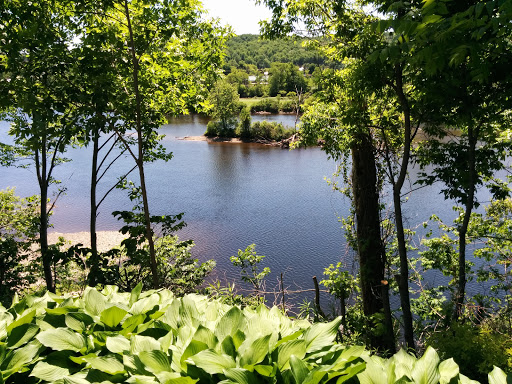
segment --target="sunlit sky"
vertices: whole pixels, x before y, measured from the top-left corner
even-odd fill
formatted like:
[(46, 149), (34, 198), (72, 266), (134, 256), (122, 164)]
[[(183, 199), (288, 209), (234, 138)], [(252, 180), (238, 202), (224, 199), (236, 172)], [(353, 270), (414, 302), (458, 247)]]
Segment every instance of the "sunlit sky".
[(250, 33), (253, 34), (259, 34), (259, 29), (258, 20), (270, 18), (270, 12), (266, 7), (255, 5), (255, 0), (202, 0), (203, 6), (208, 12), (210, 17), (220, 18), (223, 25), (230, 24), (237, 35)]

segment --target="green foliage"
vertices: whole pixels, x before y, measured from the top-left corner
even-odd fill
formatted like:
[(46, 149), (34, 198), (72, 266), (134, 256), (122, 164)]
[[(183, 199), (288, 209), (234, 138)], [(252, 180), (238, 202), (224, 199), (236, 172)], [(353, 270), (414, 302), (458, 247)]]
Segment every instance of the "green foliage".
[(280, 141), (288, 138), (292, 136), (296, 131), (292, 128), (285, 128), (282, 123), (263, 121), (258, 121), (253, 123), (250, 129), (250, 137), (257, 140), (260, 139), (274, 141)]
[(255, 66), (260, 69), (270, 68), (272, 62), (291, 63), (297, 66), (304, 66), (310, 64), (323, 66), (328, 64), (326, 57), (317, 51), (304, 47), (303, 42), (307, 40), (296, 37), (292, 37), (284, 39), (264, 40), (257, 35), (243, 34), (245, 35), (233, 36), (227, 41), (226, 58), (226, 68), (234, 67), (243, 69), (247, 69), (251, 65)]
[(39, 209), (40, 199), (36, 196), (25, 198), (21, 198), (15, 195), (15, 188), (5, 189), (0, 191), (0, 303), (5, 302), (11, 299), (13, 294), (22, 290), (35, 280), (35, 274), (30, 269), (30, 258), (36, 258), (35, 253), (31, 249), (37, 242), (36, 238), (39, 227)]
[[(276, 307), (269, 309), (262, 305), (254, 309), (246, 308), (242, 310), (202, 296), (193, 295), (177, 298), (168, 290), (142, 292), (139, 284), (133, 291), (121, 294), (115, 286), (107, 286), (101, 291), (88, 287), (81, 297), (59, 296), (49, 293), (42, 296), (27, 296), (21, 300), (15, 300), (9, 310), (0, 306), (0, 377), (4, 383), (32, 382), (79, 383), (196, 383), (232, 383), (247, 384), (261, 382), (272, 382), (276, 384), (346, 382), (366, 384), (397, 383), (432, 384), (447, 384), (453, 381), (463, 384), (475, 383), (460, 373), (457, 364), (452, 360), (441, 361), (434, 349), (428, 348), (423, 356), (418, 359), (402, 350), (389, 359), (372, 356), (361, 346), (348, 347), (335, 343), (336, 333), (340, 324), (339, 318), (329, 323), (311, 324), (304, 320), (291, 321)], [(488, 375), (491, 384), (507, 384), (507, 375), (497, 367)]]
[(279, 100), (278, 100), (274, 98), (264, 98), (253, 104), (251, 104), (251, 112), (263, 112), (278, 113), (280, 108), (279, 104)]
[(233, 137), (236, 124), (236, 118), (239, 112), (239, 96), (236, 87), (234, 86), (224, 79), (216, 82), (208, 97), (208, 102), (213, 106), (210, 111), (213, 121), (209, 123), (206, 132), (208, 136), (212, 136), (214, 131), (218, 136), (229, 137)]
[(290, 92), (298, 92), (305, 93), (308, 89), (308, 84), (302, 72), (297, 67), (290, 63), (287, 64), (283, 63), (273, 63), (270, 69), (269, 88), (269, 96), (276, 96), (282, 92), (286, 95)]
[(241, 110), (239, 117), (239, 122), (238, 129), (237, 133), (242, 139), (251, 137), (250, 136), (251, 120), (250, 108), (248, 106), (244, 106)]
[(260, 272), (258, 272), (259, 264), (265, 256), (257, 255), (255, 249), (255, 244), (251, 244), (244, 250), (239, 249), (237, 255), (229, 257), (233, 265), (241, 269), (241, 277), (242, 281), (250, 283), (257, 292), (261, 289), (261, 285), (265, 278), (270, 272), (270, 268), (266, 267)]
[(469, 323), (462, 324), (458, 323), (454, 323), (448, 329), (444, 329), (440, 332), (435, 332), (427, 339), (427, 344), (437, 349), (442, 358), (452, 358), (459, 365), (460, 373), (484, 383), (488, 372), (492, 370), (493, 366), (497, 366), (512, 374), (512, 335), (503, 334), (500, 330), (494, 330), (490, 329), (484, 325), (479, 326)]

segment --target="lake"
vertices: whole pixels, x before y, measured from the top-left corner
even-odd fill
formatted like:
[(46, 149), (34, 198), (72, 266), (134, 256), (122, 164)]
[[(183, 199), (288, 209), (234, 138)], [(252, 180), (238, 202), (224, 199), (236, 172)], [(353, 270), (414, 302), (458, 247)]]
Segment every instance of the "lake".
[[(284, 273), (284, 284), (290, 289), (313, 288), (312, 275), (321, 278), (324, 267), (342, 261), (353, 269), (354, 253), (347, 248), (339, 219), (349, 214), (349, 201), (329, 186), (325, 179), (331, 178), (337, 166), (320, 148), (290, 150), (254, 144), (210, 143), (202, 141), (184, 141), (179, 137), (203, 135), (208, 119), (195, 115), (173, 119), (159, 131), (166, 136), (161, 143), (175, 155), (171, 161), (149, 164), (146, 169), (151, 214), (176, 214), (184, 211), (187, 227), (178, 233), (181, 240), (194, 239), (193, 255), (201, 260), (214, 259), (217, 263), (216, 277), (233, 279), (238, 277), (238, 270), (232, 268), (229, 257), (255, 242), (257, 254), (266, 256), (261, 265), (271, 267), (272, 272), (267, 284), (267, 290), (277, 288), (279, 274)], [(74, 161), (57, 167), (55, 175), (67, 189), (66, 194), (60, 197), (51, 220), (55, 232), (75, 232), (88, 230), (89, 214), (90, 148), (73, 148), (66, 155)], [(451, 202), (445, 202), (439, 193), (441, 185), (433, 185), (413, 192), (404, 207), (408, 227), (415, 227), (436, 213), (448, 223), (455, 217)], [(38, 193), (36, 174), (29, 169), (1, 168), (0, 188), (16, 186), (18, 195), (25, 196)], [(131, 209), (130, 201), (124, 192), (115, 190), (101, 206), (97, 230), (118, 230), (122, 225), (111, 215), (111, 211)], [(118, 176), (133, 166), (132, 158), (125, 158), (113, 166), (101, 184), (100, 190), (108, 190)], [(272, 120), (294, 127), (295, 117), (288, 115), (253, 116), (253, 120)], [(6, 142), (7, 122), (0, 124), (0, 142)], [(411, 173), (411, 184), (415, 178), (414, 169)], [(420, 228), (418, 238), (425, 232)]]

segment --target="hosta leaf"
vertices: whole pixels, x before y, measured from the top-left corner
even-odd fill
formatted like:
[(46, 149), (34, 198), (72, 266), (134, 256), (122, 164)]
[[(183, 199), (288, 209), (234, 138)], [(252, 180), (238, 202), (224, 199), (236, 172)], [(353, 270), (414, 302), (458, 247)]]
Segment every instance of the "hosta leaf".
[(232, 307), (229, 311), (225, 313), (223, 317), (218, 322), (214, 332), (218, 339), (221, 343), (227, 335), (234, 335), (241, 327), (244, 317), (243, 313), (240, 309), (236, 307)]
[(224, 355), (220, 355), (210, 350), (204, 350), (193, 356), (187, 359), (187, 361), (192, 363), (206, 372), (212, 374), (223, 373), (224, 369), (235, 368), (236, 366), (235, 361), (230, 356)]
[(169, 361), (169, 357), (164, 353), (158, 350), (152, 351), (145, 351), (141, 352), (138, 356), (144, 365), (147, 370), (153, 373), (158, 373), (164, 371), (170, 371), (171, 367)]
[(210, 349), (214, 349), (218, 342), (217, 338), (211, 330), (200, 325), (197, 330), (193, 337), (193, 340), (199, 341), (204, 343), (209, 346), (207, 347)]
[(99, 316), (105, 308), (106, 304), (106, 300), (105, 296), (96, 290), (89, 287), (87, 287), (84, 295), (83, 296), (83, 301), (85, 305), (85, 310), (90, 314), (94, 316)]
[(31, 323), (33, 319), (36, 314), (36, 310), (34, 309), (35, 310), (30, 310), (25, 313), (24, 314), (24, 315), (18, 318), (7, 326), (7, 333), (9, 333), (15, 328), (24, 324)]
[(39, 326), (35, 324), (30, 323), (26, 323), (19, 326), (13, 329), (7, 340), (7, 347), (10, 349), (18, 348), (33, 339), (33, 338), (39, 331)]
[(323, 377), (328, 373), (317, 368), (309, 373), (305, 379), (302, 383), (303, 384), (318, 384), (323, 378)]
[(142, 314), (138, 314), (140, 315), (134, 315), (129, 317), (123, 322), (122, 327), (124, 331), (122, 332), (125, 334), (133, 332), (137, 327), (138, 325), (143, 324), (146, 318), (146, 315)]
[(107, 356), (89, 356), (84, 359), (92, 368), (111, 375), (114, 375), (125, 372), (124, 365), (114, 356), (111, 355)]
[(122, 354), (125, 351), (129, 351), (130, 349), (130, 341), (124, 337), (119, 335), (120, 336), (108, 337), (106, 341), (106, 346), (107, 348), (110, 352)]
[(200, 379), (194, 379), (190, 377), (183, 377), (179, 375), (181, 374), (174, 372), (163, 372), (161, 373), (156, 375), (160, 383), (165, 384), (193, 384), (197, 383)]
[(131, 344), (130, 353), (137, 354), (144, 351), (160, 350), (160, 345), (157, 340), (151, 337), (135, 335), (131, 339)]
[(290, 358), (290, 365), (292, 372), (293, 375), (295, 379), (296, 383), (302, 383), (310, 372), (308, 368), (305, 363), (294, 355), (293, 354)]
[(8, 353), (3, 361), (0, 366), (1, 370), (7, 371), (11, 371), (15, 372), (25, 365), (31, 362), (36, 358), (41, 347), (40, 343), (36, 341), (33, 341), (22, 347), (12, 351)]
[(307, 352), (313, 352), (321, 349), (332, 344), (336, 337), (337, 332), (339, 327), (341, 323), (341, 317), (338, 318), (328, 323), (316, 323), (314, 324), (304, 332), (304, 337), (306, 344), (306, 348)]
[(494, 367), (493, 371), (488, 374), (488, 376), (489, 384), (510, 384), (512, 381), (512, 377), (509, 377), (507, 381), (507, 376), (503, 370), (502, 370), (498, 367), (494, 366)]
[(143, 282), (139, 282), (136, 286), (131, 292), (130, 295), (130, 299), (129, 303), (130, 307), (138, 300), (142, 291), (143, 284), (141, 283)]
[(128, 379), (125, 382), (129, 384), (158, 384), (158, 380), (157, 382), (153, 377), (140, 375), (136, 375), (132, 376)]
[(66, 328), (58, 328), (41, 332), (35, 337), (45, 346), (51, 348), (58, 351), (65, 350), (69, 350), (73, 351), (78, 352), (85, 348), (86, 346), (85, 338), (81, 335), (74, 332)]
[(78, 373), (79, 374), (68, 376), (63, 378), (63, 383), (66, 384), (89, 384), (92, 383), (85, 378), (87, 376), (82, 372)]
[(402, 348), (400, 351), (393, 356), (393, 358), (395, 365), (395, 376), (397, 380), (402, 378), (404, 376), (410, 380), (412, 379), (412, 373), (414, 365), (417, 359), (408, 353)]
[(224, 374), (227, 378), (236, 383), (241, 384), (257, 384), (260, 382), (255, 375), (251, 372), (245, 369), (237, 368), (228, 369), (224, 370)]
[(287, 369), (289, 366), (289, 361), (291, 356), (294, 355), (300, 359), (304, 358), (306, 351), (306, 342), (303, 340), (293, 340), (286, 343), (280, 345), (277, 349), (277, 360), (278, 368), (281, 370)]
[(362, 372), (357, 375), (358, 378), (361, 384), (388, 384), (387, 375), (383, 365), (378, 358), (376, 360), (374, 355), (372, 358), (368, 359), (366, 363), (366, 369)]
[(416, 384), (438, 384), (440, 377), (438, 366), (440, 360), (438, 354), (432, 347), (428, 347), (424, 354), (421, 358), (417, 360), (414, 366), (412, 373), (412, 378)]
[(270, 334), (265, 336), (257, 339), (252, 342), (248, 339), (241, 345), (239, 349), (240, 359), (240, 365), (244, 367), (257, 364), (261, 362), (268, 354), (269, 350), (269, 346)]
[(439, 364), (440, 382), (442, 384), (446, 384), (450, 383), (451, 380), (459, 374), (459, 367), (451, 357), (450, 359), (443, 361)]
[(272, 377), (275, 375), (276, 371), (275, 367), (274, 366), (264, 365), (257, 365), (254, 367), (254, 371), (255, 371), (261, 375), (267, 377)]
[(117, 326), (125, 316), (127, 313), (127, 311), (117, 306), (112, 306), (102, 311), (100, 317), (100, 321), (104, 323), (106, 325), (112, 328)]
[(88, 326), (95, 322), (92, 317), (82, 312), (72, 312), (65, 315), (65, 322), (67, 327), (75, 331), (80, 333), (85, 332)]
[(195, 340), (191, 340), (191, 341), (183, 353), (180, 359), (180, 362), (183, 369), (185, 369), (185, 365), (183, 364), (185, 360), (199, 353), (200, 352), (208, 349), (208, 346), (204, 343)]
[(35, 366), (30, 374), (32, 376), (45, 381), (52, 382), (61, 379), (65, 376), (68, 376), (70, 372), (67, 368), (59, 367), (60, 366), (51, 365), (43, 361), (39, 361)]

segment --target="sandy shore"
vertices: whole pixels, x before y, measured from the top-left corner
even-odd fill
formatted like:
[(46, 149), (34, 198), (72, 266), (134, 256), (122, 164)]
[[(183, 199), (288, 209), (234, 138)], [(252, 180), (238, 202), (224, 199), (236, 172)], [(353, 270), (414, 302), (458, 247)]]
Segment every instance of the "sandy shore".
[[(106, 251), (120, 244), (122, 240), (127, 237), (116, 231), (97, 231), (98, 250), (102, 252)], [(65, 233), (54, 232), (48, 234), (49, 242), (51, 245), (57, 242), (59, 237), (63, 237), (73, 245), (81, 243), (86, 247), (90, 247), (90, 232), (85, 232)]]

